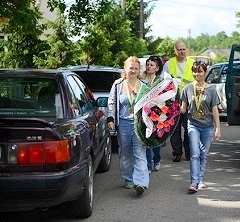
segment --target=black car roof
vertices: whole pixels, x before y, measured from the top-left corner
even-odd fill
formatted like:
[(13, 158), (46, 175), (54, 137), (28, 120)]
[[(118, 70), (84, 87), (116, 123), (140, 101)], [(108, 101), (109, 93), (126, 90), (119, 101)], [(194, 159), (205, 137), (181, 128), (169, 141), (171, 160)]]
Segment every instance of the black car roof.
[(32, 69), (25, 68), (21, 69), (0, 69), (0, 76), (4, 75), (19, 76), (19, 75), (24, 76), (30, 76), (45, 77), (50, 77), (54, 78), (57, 75), (61, 73), (62, 74), (66, 73), (66, 74), (71, 72), (67, 70), (48, 69)]
[(73, 71), (76, 70), (80, 71), (78, 70), (91, 71), (104, 71), (109, 72), (107, 71), (113, 72), (113, 71), (117, 72), (122, 73), (123, 70), (119, 68), (104, 66), (97, 65), (93, 65), (87, 66), (89, 65), (75, 65), (77, 66), (62, 67), (58, 69), (61, 70), (69, 70)]

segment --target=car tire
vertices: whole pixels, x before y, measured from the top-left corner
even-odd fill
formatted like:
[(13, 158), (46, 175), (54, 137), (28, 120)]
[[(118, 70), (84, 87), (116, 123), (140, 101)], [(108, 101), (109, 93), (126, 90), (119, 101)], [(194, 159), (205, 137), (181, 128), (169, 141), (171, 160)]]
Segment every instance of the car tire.
[(81, 196), (77, 199), (68, 203), (67, 207), (68, 207), (66, 212), (68, 212), (69, 216), (73, 218), (87, 218), (90, 216), (91, 216), (93, 209), (93, 173), (94, 175), (93, 169), (93, 165), (92, 158), (90, 155), (88, 159), (88, 164), (86, 180), (85, 183), (84, 190)]
[(112, 157), (112, 145), (110, 133), (107, 138), (106, 142), (104, 146), (104, 149), (102, 158), (97, 169), (97, 172), (105, 172), (109, 171), (111, 163)]

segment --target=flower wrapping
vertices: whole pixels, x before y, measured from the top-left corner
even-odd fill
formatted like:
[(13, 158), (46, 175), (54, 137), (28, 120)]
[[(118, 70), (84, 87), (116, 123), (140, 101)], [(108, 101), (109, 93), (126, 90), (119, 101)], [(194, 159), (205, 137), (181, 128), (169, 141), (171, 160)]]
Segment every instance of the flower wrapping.
[(135, 131), (138, 137), (145, 146), (152, 147), (158, 146), (166, 142), (166, 141), (171, 135), (179, 119), (180, 111), (178, 89), (179, 84), (178, 79), (172, 78), (171, 75), (165, 72), (164, 75), (164, 79), (159, 78), (159, 80), (155, 81), (153, 85), (142, 93), (143, 95), (141, 99), (136, 103), (134, 107), (135, 125)]

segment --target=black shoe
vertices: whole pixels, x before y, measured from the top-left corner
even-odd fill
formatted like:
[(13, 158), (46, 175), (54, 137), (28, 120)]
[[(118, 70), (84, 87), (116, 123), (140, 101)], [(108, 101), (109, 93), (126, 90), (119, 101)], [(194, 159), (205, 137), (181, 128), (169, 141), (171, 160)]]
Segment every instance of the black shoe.
[(181, 156), (180, 155), (176, 155), (175, 157), (174, 155), (173, 162), (180, 162), (181, 158)]
[(135, 189), (136, 189), (136, 194), (138, 195), (142, 195), (145, 190), (145, 188), (143, 186), (137, 185)]

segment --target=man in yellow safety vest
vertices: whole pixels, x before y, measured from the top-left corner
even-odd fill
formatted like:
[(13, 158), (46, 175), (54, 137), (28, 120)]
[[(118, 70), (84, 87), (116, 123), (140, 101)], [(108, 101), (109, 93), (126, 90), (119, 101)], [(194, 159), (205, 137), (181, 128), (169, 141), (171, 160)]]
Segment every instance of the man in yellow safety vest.
[[(165, 63), (163, 68), (163, 72), (167, 72), (173, 76), (174, 78), (178, 78), (181, 80), (181, 84), (179, 86), (180, 93), (184, 86), (185, 86), (189, 83), (193, 82), (194, 80), (191, 69), (194, 62), (194, 60), (186, 57), (186, 47), (185, 43), (181, 41), (177, 41), (174, 46), (174, 51), (176, 56), (171, 58)], [(189, 140), (188, 136), (187, 127), (187, 113), (185, 114), (180, 114), (180, 118), (178, 123), (173, 133), (170, 138), (171, 145), (173, 150), (172, 155), (174, 156), (173, 161), (176, 162), (180, 162), (182, 154), (183, 154), (182, 147), (184, 147), (185, 154), (186, 160), (190, 160)], [(184, 129), (184, 137), (182, 141), (182, 138), (182, 126)]]

